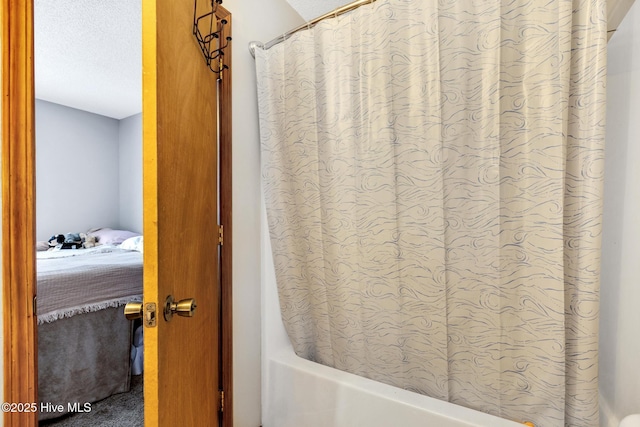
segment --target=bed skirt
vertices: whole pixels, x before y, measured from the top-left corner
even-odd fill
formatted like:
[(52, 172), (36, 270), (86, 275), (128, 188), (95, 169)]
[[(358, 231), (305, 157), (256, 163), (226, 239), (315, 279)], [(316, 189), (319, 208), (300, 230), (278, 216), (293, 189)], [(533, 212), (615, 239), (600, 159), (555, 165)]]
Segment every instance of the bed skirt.
[(70, 405), (76, 404), (82, 408), (85, 403), (92, 403), (117, 393), (130, 391), (130, 355), (132, 332), (132, 322), (125, 319), (122, 306), (82, 314), (39, 325), (38, 330), (38, 395), (41, 403), (51, 403), (57, 410), (62, 404), (62, 411), (41, 412), (39, 416), (40, 420), (58, 417), (68, 412)]

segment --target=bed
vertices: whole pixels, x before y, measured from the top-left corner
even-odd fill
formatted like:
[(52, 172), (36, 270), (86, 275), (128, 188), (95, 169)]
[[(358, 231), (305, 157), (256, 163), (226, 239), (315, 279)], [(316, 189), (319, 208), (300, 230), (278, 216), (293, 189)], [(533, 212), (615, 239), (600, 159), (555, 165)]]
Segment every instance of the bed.
[(137, 251), (123, 249), (118, 246), (105, 245), (87, 249), (37, 252), (38, 376), (38, 395), (41, 403), (51, 403), (50, 407), (64, 407), (62, 411), (40, 413), (40, 420), (57, 417), (67, 412), (69, 404), (95, 402), (116, 393), (129, 391), (130, 381), (130, 360), (132, 329), (131, 322), (125, 319), (122, 306), (128, 302), (142, 300), (142, 254)]

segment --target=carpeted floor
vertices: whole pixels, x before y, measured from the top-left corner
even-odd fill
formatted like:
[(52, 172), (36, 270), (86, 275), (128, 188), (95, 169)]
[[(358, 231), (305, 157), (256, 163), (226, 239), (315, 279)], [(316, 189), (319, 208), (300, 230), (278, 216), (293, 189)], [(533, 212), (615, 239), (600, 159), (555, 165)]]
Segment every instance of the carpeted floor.
[(84, 427), (88, 426), (113, 427), (143, 427), (144, 424), (143, 415), (144, 406), (143, 401), (143, 376), (132, 376), (131, 383), (131, 390), (127, 393), (123, 393), (115, 395), (98, 402), (91, 404), (91, 412), (84, 413), (70, 414), (56, 419), (43, 421), (39, 423), (39, 427), (49, 426), (62, 427)]

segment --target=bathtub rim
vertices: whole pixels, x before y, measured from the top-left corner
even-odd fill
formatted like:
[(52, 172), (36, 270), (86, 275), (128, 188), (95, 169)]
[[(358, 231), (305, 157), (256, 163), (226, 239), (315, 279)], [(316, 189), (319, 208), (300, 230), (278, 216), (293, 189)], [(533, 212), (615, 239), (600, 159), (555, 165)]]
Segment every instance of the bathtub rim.
[[(432, 413), (461, 425), (476, 426), (509, 427), (522, 427), (523, 423), (502, 418), (476, 410), (393, 386), (307, 360), (296, 355), (291, 345), (272, 353), (268, 363), (286, 366), (301, 375), (312, 375), (322, 380), (338, 383), (339, 386), (372, 396), (376, 398), (393, 400), (396, 404), (418, 410)], [(270, 375), (266, 375), (266, 380), (270, 381)], [(265, 402), (269, 401), (268, 397)]]

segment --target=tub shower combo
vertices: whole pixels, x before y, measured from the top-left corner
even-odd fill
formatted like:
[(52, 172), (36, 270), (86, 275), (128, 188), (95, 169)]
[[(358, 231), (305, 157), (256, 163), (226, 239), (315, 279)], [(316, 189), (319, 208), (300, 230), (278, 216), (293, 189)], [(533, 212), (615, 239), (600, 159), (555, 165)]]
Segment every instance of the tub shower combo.
[(597, 347), (606, 60), (606, 14), (604, 1), (475, 1), (371, 0), (352, 5), (266, 45), (252, 44), (256, 59), (266, 219), (270, 236), (263, 244), (274, 264), (265, 267), (266, 312), (264, 426), (507, 426), (530, 421), (538, 426), (598, 426)]

